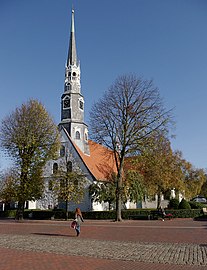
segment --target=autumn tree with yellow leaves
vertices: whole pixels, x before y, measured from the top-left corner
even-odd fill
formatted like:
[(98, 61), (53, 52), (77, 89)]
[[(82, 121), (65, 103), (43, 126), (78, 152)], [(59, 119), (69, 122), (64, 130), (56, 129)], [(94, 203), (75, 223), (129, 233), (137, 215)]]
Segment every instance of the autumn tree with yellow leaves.
[(142, 172), (147, 193), (146, 195), (151, 196), (158, 195), (158, 203), (157, 207), (160, 207), (161, 199), (161, 195), (174, 188), (177, 190), (184, 190), (184, 178), (181, 166), (181, 160), (178, 152), (173, 152), (171, 148), (170, 141), (164, 136), (160, 133), (155, 132), (148, 140), (147, 147), (144, 148), (141, 155), (137, 157), (136, 162), (138, 169)]
[(23, 219), (24, 207), (26, 201), (39, 199), (41, 197), (43, 188), (43, 180), (42, 175), (43, 169), (47, 161), (56, 157), (60, 146), (59, 133), (58, 129), (53, 120), (43, 105), (38, 101), (32, 99), (18, 107), (9, 115), (2, 120), (0, 128), (0, 142), (1, 146), (8, 156), (10, 156), (14, 162), (16, 172), (15, 183), (15, 188), (18, 204), (17, 219)]

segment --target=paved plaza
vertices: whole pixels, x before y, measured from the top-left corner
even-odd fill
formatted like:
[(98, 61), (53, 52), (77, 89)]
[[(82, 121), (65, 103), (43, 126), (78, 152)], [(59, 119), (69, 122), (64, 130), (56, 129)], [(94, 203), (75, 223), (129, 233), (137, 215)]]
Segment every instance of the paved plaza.
[(95, 221), (85, 220), (81, 228), (81, 235), (77, 238), (74, 230), (70, 228), (70, 221), (38, 221), (26, 220), (22, 222), (16, 222), (13, 220), (0, 220), (0, 270), (62, 270), (109, 270), (124, 269), (128, 270), (137, 269), (144, 270), (149, 269), (158, 270), (156, 269), (184, 270), (207, 269), (207, 221), (195, 221), (191, 219), (175, 219), (168, 221), (154, 220), (144, 221), (124, 221), (120, 223), (109, 221)]

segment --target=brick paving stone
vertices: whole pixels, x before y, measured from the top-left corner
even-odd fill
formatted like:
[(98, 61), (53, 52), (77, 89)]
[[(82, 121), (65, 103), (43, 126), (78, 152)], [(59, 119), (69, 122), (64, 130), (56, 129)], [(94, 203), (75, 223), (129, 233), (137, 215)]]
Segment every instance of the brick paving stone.
[[(202, 253), (207, 254), (207, 246), (200, 246), (196, 244), (183, 244), (161, 243), (140, 243), (116, 241), (109, 241), (85, 239), (80, 239), (73, 237), (68, 238), (61, 236), (35, 235), (13, 235), (1, 234), (0, 247), (5, 247), (11, 249), (18, 249), (28, 251), (47, 252), (64, 255), (85, 256), (99, 258), (132, 261), (140, 261), (171, 264), (175, 264), (204, 265), (207, 267), (203, 258)], [(181, 261), (180, 248), (185, 246), (185, 255)], [(149, 248), (150, 250), (150, 258), (149, 255)]]
[(134, 270), (138, 269), (143, 270), (203, 270), (207, 268), (203, 267), (183, 265), (170, 265), (151, 263), (128, 261), (107, 260), (101, 259), (84, 257), (68, 256), (60, 255), (49, 253), (30, 252), (11, 249), (0, 248), (0, 269), (3, 270), (53, 270), (118, 270)]
[(70, 222), (58, 221), (26, 221), (17, 223), (13, 221), (4, 220), (0, 220), (0, 270), (14, 269), (29, 270), (45, 270), (49, 269), (54, 270), (63, 269), (98, 270), (124, 269), (133, 270), (131, 269), (176, 270), (181, 269), (185, 270), (206, 269), (207, 267), (206, 222), (196, 222), (191, 219), (184, 220), (174, 220), (169, 222), (139, 221), (128, 221), (121, 223), (115, 223), (108, 221), (86, 221), (82, 227), (80, 238), (75, 237), (75, 232), (69, 228)]

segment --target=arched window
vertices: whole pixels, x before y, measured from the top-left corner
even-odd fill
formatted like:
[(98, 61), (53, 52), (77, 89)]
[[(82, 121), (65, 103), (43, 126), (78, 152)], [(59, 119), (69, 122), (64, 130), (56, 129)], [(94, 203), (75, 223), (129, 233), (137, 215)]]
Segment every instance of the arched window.
[(75, 138), (78, 140), (80, 140), (80, 133), (81, 132), (77, 131), (76, 132)]
[(56, 174), (58, 171), (58, 165), (59, 164), (55, 163), (53, 165), (53, 174)]
[(68, 82), (65, 86), (65, 91), (70, 91), (71, 89), (71, 84)]
[(73, 162), (69, 161), (67, 163), (67, 172), (72, 172), (72, 163)]
[(73, 72), (72, 75), (72, 80), (76, 80), (76, 72)]

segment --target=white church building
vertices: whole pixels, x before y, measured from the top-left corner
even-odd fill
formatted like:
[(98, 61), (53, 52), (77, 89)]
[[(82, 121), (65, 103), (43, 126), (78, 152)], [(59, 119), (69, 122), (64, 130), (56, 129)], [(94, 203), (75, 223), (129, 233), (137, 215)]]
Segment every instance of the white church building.
[[(77, 56), (75, 37), (74, 10), (72, 10), (70, 37), (68, 55), (65, 70), (65, 74), (64, 89), (61, 98), (61, 120), (59, 124), (59, 128), (61, 137), (61, 148), (58, 159), (47, 162), (44, 172), (45, 184), (45, 190), (41, 199), (37, 201), (28, 203), (28, 209), (51, 209), (59, 205), (50, 188), (50, 181), (53, 174), (63, 162), (73, 170), (81, 171), (87, 177), (87, 183), (85, 189), (85, 195), (83, 201), (79, 204), (69, 203), (69, 209), (73, 211), (75, 207), (80, 207), (82, 211), (103, 210), (108, 210), (108, 203), (96, 203), (92, 201), (89, 192), (89, 186), (93, 183), (99, 181), (107, 181), (112, 173), (112, 172), (116, 172), (115, 162), (113, 156), (113, 152), (103, 146), (88, 139), (88, 127), (84, 121), (84, 98), (81, 92), (81, 76), (80, 63)], [(146, 199), (145, 201), (139, 203), (139, 208), (156, 208), (156, 200), (151, 202)], [(128, 202), (125, 208), (137, 208), (137, 204)], [(168, 203), (163, 200), (164, 206)]]
[(65, 74), (64, 89), (61, 98), (61, 121), (59, 124), (59, 129), (61, 137), (61, 148), (58, 159), (47, 162), (44, 172), (45, 184), (45, 190), (43, 196), (40, 200), (33, 202), (29, 202), (28, 209), (47, 209), (54, 208), (58, 204), (57, 200), (50, 189), (50, 181), (54, 171), (58, 169), (59, 166), (65, 162), (66, 167), (70, 166), (72, 170), (80, 171), (87, 177), (87, 183), (85, 189), (85, 196), (81, 204), (77, 204), (69, 203), (69, 209), (72, 210), (76, 207), (80, 207), (82, 211), (99, 210), (107, 210), (107, 204), (94, 203), (91, 199), (88, 188), (95, 181), (107, 181), (112, 172), (116, 171), (116, 169), (112, 151), (88, 139), (88, 127), (84, 121), (84, 98), (81, 92), (81, 76), (80, 63), (78, 59), (76, 50), (74, 16), (74, 10), (72, 10), (70, 37), (68, 55), (65, 70)]

